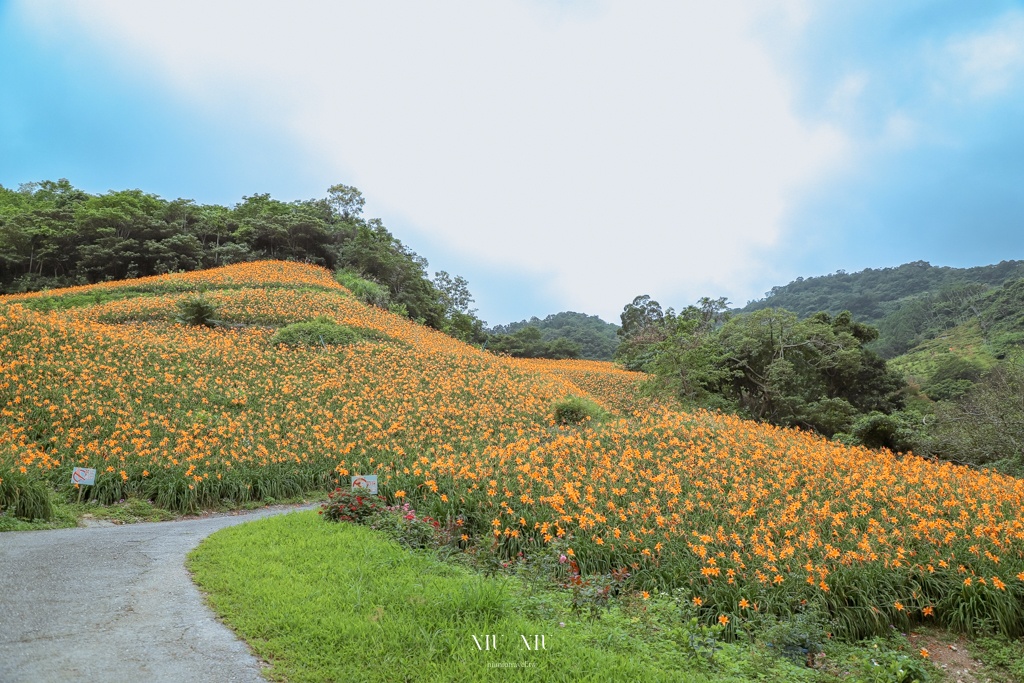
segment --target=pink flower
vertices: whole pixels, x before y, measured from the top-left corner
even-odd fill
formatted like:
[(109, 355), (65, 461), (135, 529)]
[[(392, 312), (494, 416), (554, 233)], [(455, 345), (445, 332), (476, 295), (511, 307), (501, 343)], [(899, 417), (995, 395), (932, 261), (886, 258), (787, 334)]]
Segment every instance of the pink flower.
[(567, 562), (568, 560), (567, 556), (563, 554), (561, 556), (560, 554), (559, 562), (563, 564)]

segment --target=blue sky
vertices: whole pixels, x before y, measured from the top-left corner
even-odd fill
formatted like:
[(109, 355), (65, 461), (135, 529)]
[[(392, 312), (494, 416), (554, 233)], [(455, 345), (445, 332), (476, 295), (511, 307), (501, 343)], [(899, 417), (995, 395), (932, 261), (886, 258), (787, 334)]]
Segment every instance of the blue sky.
[(623, 305), (641, 293), (678, 308), (709, 294), (742, 303), (796, 277), (925, 260), (938, 265), (968, 266), (1024, 257), (1024, 5), (1013, 2), (718, 2), (454, 2), (132, 3), (119, 0), (0, 2), (0, 185), (65, 177), (90, 193), (135, 187), (163, 196), (230, 205), (260, 191), (288, 200), (323, 196), (331, 183), (355, 184), (367, 197), (367, 215), (380, 216), (396, 235), (440, 269), (468, 277), (481, 317), (493, 324), (570, 309), (593, 313), (614, 322)]

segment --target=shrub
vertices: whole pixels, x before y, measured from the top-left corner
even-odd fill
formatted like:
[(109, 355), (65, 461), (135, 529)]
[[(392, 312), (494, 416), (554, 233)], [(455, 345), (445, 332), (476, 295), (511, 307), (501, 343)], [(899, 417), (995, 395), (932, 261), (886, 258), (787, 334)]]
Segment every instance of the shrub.
[(604, 418), (606, 413), (600, 406), (590, 399), (572, 396), (555, 402), (552, 406), (553, 417), (556, 423), (565, 425), (572, 424), (579, 424), (589, 421), (596, 421)]
[(320, 514), (328, 521), (344, 521), (361, 523), (371, 516), (385, 508), (384, 503), (376, 496), (372, 494), (351, 492), (339, 488), (329, 495), (329, 500), (321, 506)]
[(796, 611), (786, 618), (782, 619), (766, 616), (760, 626), (760, 635), (767, 647), (777, 654), (795, 661), (807, 661), (823, 649), (828, 639), (828, 619), (814, 608)]
[(274, 345), (307, 346), (338, 346), (347, 345), (370, 339), (377, 340), (387, 338), (382, 334), (375, 331), (341, 325), (326, 317), (320, 317), (313, 321), (296, 323), (281, 328), (271, 340)]
[(390, 302), (390, 294), (388, 289), (379, 283), (367, 279), (354, 272), (347, 270), (340, 270), (335, 275), (337, 282), (351, 291), (359, 300), (371, 305), (383, 308), (387, 308)]
[(427, 516), (418, 516), (416, 511), (407, 503), (401, 506), (388, 506), (370, 516), (366, 521), (367, 525), (376, 530), (383, 532), (402, 545), (411, 549), (433, 548), (443, 544), (443, 536), (439, 522)]
[(9, 513), (16, 517), (27, 520), (40, 519), (48, 520), (52, 517), (53, 511), (52, 504), (47, 488), (41, 480), (31, 480), (16, 470), (12, 471), (0, 471), (0, 513)]
[(214, 318), (218, 306), (201, 294), (187, 297), (182, 299), (177, 302), (178, 315), (175, 320), (180, 323), (186, 325), (214, 327), (217, 322)]

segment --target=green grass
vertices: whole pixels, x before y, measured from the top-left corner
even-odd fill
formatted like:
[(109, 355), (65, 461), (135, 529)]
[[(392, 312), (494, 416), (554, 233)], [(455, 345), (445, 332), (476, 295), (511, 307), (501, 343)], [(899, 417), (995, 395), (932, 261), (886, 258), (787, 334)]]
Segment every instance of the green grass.
[(971, 654), (985, 663), (984, 673), (992, 683), (1019, 683), (1024, 682), (1024, 641), (997, 636), (978, 638), (970, 643)]
[[(188, 565), (213, 608), (270, 665), (269, 678), (296, 683), (303, 681), (676, 681), (811, 680), (815, 673), (747, 646), (717, 642), (715, 653), (692, 645), (691, 634), (706, 640), (715, 634), (681, 619), (679, 605), (665, 596), (619, 604), (602, 611), (598, 619), (573, 614), (565, 591), (528, 586), (514, 576), (487, 577), (424, 552), (411, 552), (377, 532), (359, 525), (323, 522), (315, 512), (284, 515), (225, 529), (206, 539), (189, 557)], [(478, 650), (473, 635), (483, 644), (484, 634), (497, 635), (499, 651)], [(533, 635), (545, 635), (545, 650), (527, 650), (521, 639), (525, 635), (533, 646)]]
[(152, 296), (152, 293), (147, 292), (123, 290), (105, 291), (98, 290), (88, 294), (60, 294), (48, 295), (38, 298), (27, 299), (19, 303), (30, 310), (42, 312), (56, 310), (64, 310), (92, 306), (114, 301), (145, 296)]
[[(0, 510), (0, 532), (41, 530), (78, 527), (87, 519), (107, 521), (117, 524), (170, 521), (188, 518), (184, 513), (176, 512), (157, 506), (151, 501), (136, 497), (129, 497), (122, 501), (108, 505), (101, 505), (93, 501), (79, 503), (63, 501), (56, 493), (51, 494), (52, 516), (48, 519), (25, 520), (17, 517), (9, 510)], [(259, 509), (270, 505), (321, 502), (327, 499), (326, 491), (309, 491), (302, 495), (279, 500), (271, 498), (260, 500), (253, 500), (242, 503), (230, 502), (199, 512), (222, 512)]]

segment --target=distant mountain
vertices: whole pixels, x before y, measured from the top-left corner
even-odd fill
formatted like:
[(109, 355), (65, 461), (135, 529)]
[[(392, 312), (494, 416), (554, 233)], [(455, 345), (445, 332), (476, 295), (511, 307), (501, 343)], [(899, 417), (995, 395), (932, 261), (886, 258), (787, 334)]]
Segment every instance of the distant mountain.
[(547, 342), (559, 339), (565, 339), (577, 343), (581, 349), (583, 358), (597, 360), (611, 360), (619, 341), (617, 334), (618, 326), (607, 322), (594, 315), (568, 311), (549, 315), (543, 319), (534, 318), (492, 327), (489, 333), (511, 335), (527, 327), (536, 327), (541, 331), (543, 340)]
[(873, 345), (878, 353), (889, 358), (899, 355), (959, 325), (976, 319), (997, 345), (1016, 344), (1019, 333), (1015, 322), (1021, 316), (1019, 288), (1024, 292), (1024, 284), (1010, 289), (1002, 286), (1024, 278), (1024, 261), (1012, 261), (992, 265), (967, 268), (942, 267), (919, 261), (891, 268), (869, 269), (854, 273), (840, 271), (829, 275), (798, 279), (786, 285), (774, 287), (763, 299), (749, 303), (740, 311), (749, 312), (770, 307), (785, 308), (805, 317), (821, 310), (834, 314), (848, 309), (856, 319), (879, 327), (880, 337)]

